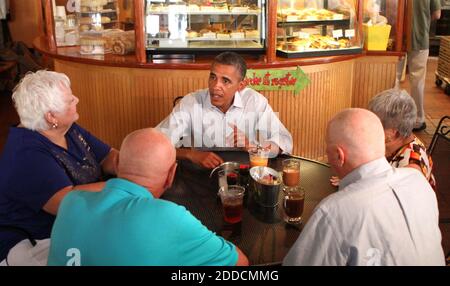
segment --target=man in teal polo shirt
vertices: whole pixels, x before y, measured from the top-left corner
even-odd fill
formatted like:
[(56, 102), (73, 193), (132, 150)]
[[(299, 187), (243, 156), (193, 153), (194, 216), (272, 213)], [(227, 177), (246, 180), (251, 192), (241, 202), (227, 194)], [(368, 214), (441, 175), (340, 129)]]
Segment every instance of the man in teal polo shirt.
[(71, 192), (64, 199), (61, 205), (52, 231), (50, 251), (48, 261), (49, 265), (169, 265), (181, 266), (186, 265), (248, 265), (248, 259), (236, 246), (213, 233), (183, 207), (159, 198), (173, 182), (176, 168), (176, 152), (169, 140), (161, 133), (153, 129), (144, 129), (133, 132), (125, 138), (121, 148), (118, 166), (118, 178), (109, 180), (103, 190), (97, 193), (78, 191)]

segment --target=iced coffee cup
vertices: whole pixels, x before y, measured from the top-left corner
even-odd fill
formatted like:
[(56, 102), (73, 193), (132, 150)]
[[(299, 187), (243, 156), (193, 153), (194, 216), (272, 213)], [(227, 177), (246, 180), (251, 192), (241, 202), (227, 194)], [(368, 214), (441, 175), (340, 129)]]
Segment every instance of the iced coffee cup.
[(284, 185), (292, 187), (297, 186), (300, 184), (300, 160), (296, 159), (287, 159), (282, 161), (283, 169), (283, 183)]
[(304, 207), (305, 193), (304, 189), (299, 186), (292, 187), (284, 186), (283, 189), (284, 196), (283, 199), (284, 219), (287, 223), (296, 224), (301, 223)]

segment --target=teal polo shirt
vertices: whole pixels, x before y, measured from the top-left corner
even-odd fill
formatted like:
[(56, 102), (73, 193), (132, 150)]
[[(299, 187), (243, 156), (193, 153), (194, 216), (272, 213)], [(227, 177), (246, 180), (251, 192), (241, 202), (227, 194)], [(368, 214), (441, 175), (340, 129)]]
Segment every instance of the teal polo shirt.
[(100, 192), (73, 191), (66, 195), (60, 206), (57, 217), (52, 230), (50, 251), (47, 265), (79, 265), (83, 266), (98, 265), (161, 265), (178, 266), (233, 265), (237, 263), (238, 256), (235, 246), (209, 230), (187, 210), (183, 207), (168, 201), (154, 198), (147, 189), (124, 179), (111, 179), (106, 184), (105, 188)]

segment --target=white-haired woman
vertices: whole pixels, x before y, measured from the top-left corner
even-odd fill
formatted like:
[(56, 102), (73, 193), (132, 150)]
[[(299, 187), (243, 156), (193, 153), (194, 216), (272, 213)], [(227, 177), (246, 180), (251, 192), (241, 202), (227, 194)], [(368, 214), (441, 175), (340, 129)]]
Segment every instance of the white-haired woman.
[[(385, 140), (386, 157), (392, 166), (397, 168), (402, 167), (410, 167), (419, 170), (426, 178), (432, 187), (435, 188), (435, 181), (432, 172), (433, 163), (431, 157), (427, 154), (425, 145), (412, 132), (416, 121), (417, 109), (414, 101), (410, 95), (404, 90), (396, 89), (389, 89), (378, 94), (369, 101), (368, 109), (376, 114), (380, 119), (384, 128)], [(338, 185), (340, 180), (336, 177), (332, 177), (330, 182), (334, 185)]]
[[(76, 107), (79, 100), (72, 94), (69, 77), (61, 73), (41, 70), (26, 75), (14, 90), (13, 100), (20, 119), (20, 125), (11, 128), (0, 161), (0, 225), (19, 228), (27, 232), (35, 239), (48, 238), (60, 203), (66, 194), (74, 189), (90, 191), (100, 191), (103, 185), (102, 179), (105, 174), (115, 174), (118, 151), (105, 144), (75, 123), (79, 117)], [(0, 261), (4, 259), (10, 248), (24, 238), (21, 234), (0, 228)]]

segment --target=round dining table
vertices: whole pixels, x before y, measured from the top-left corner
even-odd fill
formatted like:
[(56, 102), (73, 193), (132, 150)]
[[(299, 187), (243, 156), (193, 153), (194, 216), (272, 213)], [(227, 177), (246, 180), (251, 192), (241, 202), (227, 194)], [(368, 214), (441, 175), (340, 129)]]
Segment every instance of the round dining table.
[[(307, 222), (317, 204), (325, 197), (335, 192), (336, 188), (330, 185), (329, 179), (332, 174), (330, 168), (327, 164), (304, 158), (286, 155), (280, 155), (275, 158), (270, 158), (268, 166), (278, 171), (282, 171), (282, 163), (283, 159), (296, 158), (301, 160), (300, 172), (301, 176), (300, 185), (305, 191), (305, 201), (301, 224), (288, 224), (283, 219), (282, 197), (284, 192), (279, 192), (279, 204), (274, 207), (263, 207), (256, 203), (250, 190), (246, 190), (242, 218), (241, 222), (233, 224), (225, 223), (223, 216), (223, 210), (218, 193), (218, 179), (216, 174), (210, 177), (211, 170), (202, 168), (188, 161), (182, 160), (178, 161), (177, 173), (172, 187), (165, 192), (162, 198), (176, 203), (185, 207), (210, 230), (230, 241), (240, 248), (247, 256), (251, 265), (279, 265), (297, 239), (302, 229)], [(242, 164), (249, 164), (248, 153), (241, 151), (231, 151), (214, 151), (226, 162), (238, 162)]]

